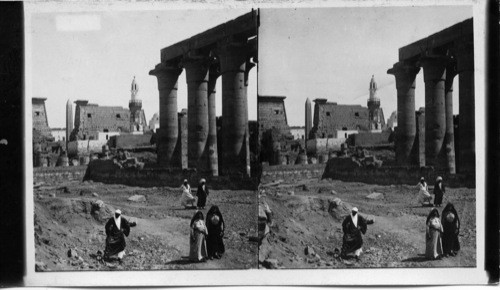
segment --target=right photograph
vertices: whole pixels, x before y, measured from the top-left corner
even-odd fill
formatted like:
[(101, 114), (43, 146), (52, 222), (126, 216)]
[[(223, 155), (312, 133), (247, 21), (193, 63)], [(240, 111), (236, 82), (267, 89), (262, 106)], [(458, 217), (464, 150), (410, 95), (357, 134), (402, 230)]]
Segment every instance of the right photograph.
[(259, 189), (259, 269), (363, 268), (417, 268), (476, 267), (476, 179), (474, 53), (474, 22), (472, 5), (457, 6), (285, 8), (259, 9), (258, 54), (258, 152), (261, 164), (261, 175)]

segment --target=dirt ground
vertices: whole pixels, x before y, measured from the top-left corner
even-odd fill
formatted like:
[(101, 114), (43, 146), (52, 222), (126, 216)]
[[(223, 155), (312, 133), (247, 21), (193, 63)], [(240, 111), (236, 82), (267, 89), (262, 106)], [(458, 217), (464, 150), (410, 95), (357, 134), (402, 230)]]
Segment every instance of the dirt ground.
[[(218, 205), (226, 223), (225, 240), (226, 252), (220, 260), (209, 260), (203, 263), (192, 263), (186, 258), (189, 254), (189, 222), (196, 210), (186, 210), (180, 206), (181, 189), (169, 188), (144, 188), (88, 182), (69, 181), (61, 184), (39, 184), (34, 188), (35, 224), (35, 258), (37, 271), (100, 270), (149, 270), (172, 269), (237, 269), (256, 268), (259, 247), (252, 237), (257, 236), (257, 193), (252, 191), (211, 190), (206, 206), (202, 213), (206, 214), (211, 205)], [(130, 221), (137, 221), (137, 226), (132, 228), (129, 236), (126, 240), (126, 254), (122, 265), (117, 262), (99, 263), (96, 258), (97, 250), (104, 251), (105, 239), (104, 225), (116, 208), (121, 209), (123, 216)], [(140, 202), (128, 201), (129, 196), (136, 195), (145, 195), (146, 201)], [(96, 211), (96, 204), (101, 205), (100, 209)]]
[[(259, 251), (259, 268), (368, 268), (391, 267), (472, 267), (476, 265), (476, 240), (475, 189), (461, 188), (447, 188), (440, 214), (447, 202), (452, 202), (458, 211), (461, 227), (459, 238), (461, 249), (457, 256), (431, 261), (425, 259), (425, 220), (432, 207), (423, 207), (416, 202), (417, 185), (389, 186), (382, 186), (332, 180), (309, 179), (298, 181), (292, 184), (282, 184), (265, 188), (261, 198), (267, 202), (273, 213), (273, 221), (270, 234), (264, 239)], [(334, 257), (334, 249), (342, 247), (342, 221), (353, 206), (358, 207), (360, 215), (375, 222), (368, 226), (367, 234), (363, 236), (364, 244), (360, 262), (353, 259), (342, 260)], [(374, 192), (383, 193), (383, 198), (373, 200), (365, 197)], [(334, 198), (341, 198), (341, 206), (332, 208)]]

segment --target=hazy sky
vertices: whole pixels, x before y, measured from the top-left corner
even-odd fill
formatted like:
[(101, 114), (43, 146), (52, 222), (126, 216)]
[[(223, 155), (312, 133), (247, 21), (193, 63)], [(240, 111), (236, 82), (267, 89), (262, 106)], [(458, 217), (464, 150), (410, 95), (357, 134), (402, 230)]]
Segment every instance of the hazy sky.
[[(325, 98), (339, 103), (367, 105), (369, 79), (373, 73), (379, 87), (378, 93), (386, 119), (396, 108), (396, 93), (394, 77), (385, 73), (398, 59), (398, 48), (427, 36), (472, 16), (471, 6), (434, 7), (402, 7), (261, 9), (261, 25), (259, 29), (259, 95), (284, 95), (289, 125), (304, 125), (304, 104), (306, 99)], [(169, 10), (143, 11), (102, 11), (63, 13), (31, 13), (31, 27), (27, 27), (31, 40), (32, 91), (33, 97), (46, 97), (49, 127), (65, 127), (65, 105), (67, 100), (85, 99), (103, 106), (117, 105), (127, 108), (130, 97), (130, 84), (134, 75), (139, 85), (139, 98), (143, 101), (147, 122), (158, 109), (159, 102), (156, 78), (147, 74), (160, 60), (160, 49), (216, 26), (250, 11), (243, 9)], [(257, 69), (252, 69), (249, 83), (249, 118), (256, 121)], [(184, 72), (179, 78), (178, 109), (187, 108), (187, 91)], [(421, 72), (417, 78), (417, 108), (424, 105), (424, 85)], [(218, 81), (217, 115), (221, 115), (220, 79)], [(458, 113), (458, 102), (455, 97), (454, 111)], [(456, 79), (455, 84), (455, 96), (459, 95)]]
[[(324, 98), (340, 104), (359, 104), (366, 106), (370, 79), (374, 74), (379, 88), (378, 93), (386, 120), (397, 107), (397, 95), (394, 76), (385, 73), (398, 59), (398, 49), (404, 46), (466, 19), (472, 17), (472, 8), (468, 6), (446, 7), (404, 7), (330, 8), (275, 9), (261, 10), (261, 24), (259, 32), (259, 95), (286, 95), (285, 104), (289, 124), (304, 126), (304, 104), (307, 99)], [(416, 88), (416, 109), (425, 105), (423, 76), (422, 69), (417, 77)], [(458, 114), (458, 76), (454, 83), (454, 111)]]
[[(33, 97), (45, 97), (49, 127), (65, 127), (65, 107), (67, 100), (85, 99), (103, 106), (118, 106), (127, 107), (130, 99), (130, 85), (135, 75), (139, 86), (139, 97), (142, 101), (148, 123), (154, 113), (159, 111), (159, 96), (156, 77), (147, 75), (160, 60), (160, 49), (180, 41), (251, 11), (247, 9), (226, 9), (141, 11), (117, 11), (66, 13), (32, 13), (31, 26), (27, 30), (31, 32), (32, 54), (32, 89)], [(257, 69), (252, 69), (249, 81), (249, 119), (257, 120), (256, 108)], [(178, 109), (187, 108), (187, 87), (184, 71), (179, 78), (178, 101)], [(221, 79), (218, 81), (217, 114), (221, 115)]]

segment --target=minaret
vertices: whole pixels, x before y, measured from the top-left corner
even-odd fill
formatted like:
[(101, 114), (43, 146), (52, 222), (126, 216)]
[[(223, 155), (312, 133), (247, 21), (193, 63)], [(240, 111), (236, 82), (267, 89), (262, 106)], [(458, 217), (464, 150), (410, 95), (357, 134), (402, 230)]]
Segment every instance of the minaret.
[(379, 114), (380, 108), (380, 101), (376, 96), (377, 89), (377, 85), (374, 79), (374, 75), (373, 74), (370, 83), (369, 90), (370, 94), (367, 103), (368, 108), (369, 112), (369, 126), (370, 130), (377, 130), (382, 129), (381, 126), (381, 122)]
[(307, 146), (307, 140), (309, 139), (309, 135), (312, 128), (312, 121), (311, 106), (311, 102), (309, 98), (307, 98), (305, 105), (305, 133), (304, 140), (305, 138), (306, 148)]
[(129, 101), (130, 117), (130, 131), (133, 132), (142, 131), (142, 125), (143, 127), (141, 116), (142, 110), (142, 102), (141, 100), (137, 98), (137, 96), (139, 89), (134, 76), (131, 86), (131, 100)]
[(67, 151), (69, 140), (70, 142), (70, 137), (71, 133), (73, 130), (73, 120), (72, 103), (70, 99), (68, 99), (66, 106), (66, 151)]

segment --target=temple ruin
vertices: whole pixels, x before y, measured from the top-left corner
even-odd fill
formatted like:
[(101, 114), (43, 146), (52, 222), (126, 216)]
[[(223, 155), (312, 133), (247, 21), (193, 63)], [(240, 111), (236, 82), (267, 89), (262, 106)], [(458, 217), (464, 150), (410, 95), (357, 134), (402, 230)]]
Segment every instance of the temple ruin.
[[(173, 168), (184, 168), (183, 161), (187, 157), (187, 166), (212, 176), (237, 174), (250, 175), (250, 149), (247, 95), (248, 75), (257, 62), (257, 43), (258, 11), (251, 12), (172, 45), (161, 50), (161, 61), (149, 74), (157, 77), (159, 93), (159, 107), (160, 127), (157, 131), (158, 162), (160, 167)], [(177, 101), (177, 85), (179, 76), (185, 68), (186, 74), (186, 81), (188, 85), (187, 137), (179, 129), (179, 119)], [(215, 114), (216, 82), (220, 75), (222, 80), (222, 105), (221, 136), (217, 136), (216, 112)], [(186, 142), (183, 138), (187, 138), (187, 155), (181, 148)]]
[[(448, 173), (473, 173), (475, 168), (474, 65), (473, 32), (473, 22), (471, 18), (399, 49), (399, 60), (387, 73), (395, 75), (397, 91), (397, 127), (395, 144), (396, 148), (396, 157), (398, 165), (419, 166), (430, 166), (441, 169), (445, 169)], [(415, 76), (420, 72), (423, 68), (425, 87), (425, 130), (419, 130), (417, 124), (423, 121), (418, 118), (419, 113), (415, 114)], [(457, 145), (454, 141), (453, 104), (453, 82), (457, 74), (459, 83), (459, 121), (458, 129), (461, 134)]]

